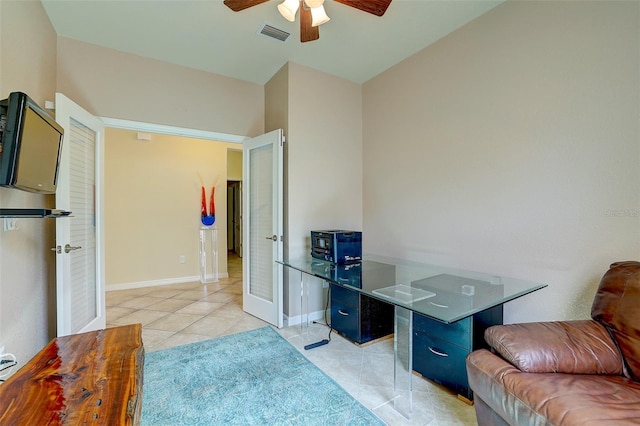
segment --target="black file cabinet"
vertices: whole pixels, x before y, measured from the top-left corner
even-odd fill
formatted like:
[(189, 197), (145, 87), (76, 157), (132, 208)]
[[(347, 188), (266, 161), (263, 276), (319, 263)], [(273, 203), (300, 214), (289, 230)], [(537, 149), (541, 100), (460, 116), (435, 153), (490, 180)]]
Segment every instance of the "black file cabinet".
[(331, 284), (331, 327), (341, 335), (356, 343), (361, 344), (386, 336), (393, 333), (394, 315), (394, 306), (379, 300), (366, 296), (355, 290)]
[(440, 322), (416, 313), (413, 314), (413, 370), (428, 378), (453, 390), (466, 399), (473, 400), (473, 395), (468, 383), (465, 361), (467, 355), (473, 350), (489, 347), (484, 340), (484, 331), (490, 326), (503, 323), (503, 309), (500, 305), (450, 324)]

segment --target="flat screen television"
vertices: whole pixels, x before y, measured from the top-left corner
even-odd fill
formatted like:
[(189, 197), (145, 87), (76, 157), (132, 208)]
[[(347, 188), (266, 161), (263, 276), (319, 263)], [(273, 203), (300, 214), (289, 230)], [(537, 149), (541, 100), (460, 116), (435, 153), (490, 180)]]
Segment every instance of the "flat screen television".
[(50, 115), (25, 94), (21, 92), (12, 92), (8, 98), (0, 101), (0, 186), (15, 188), (30, 192), (49, 194), (55, 193), (58, 178), (63, 138), (63, 129)]

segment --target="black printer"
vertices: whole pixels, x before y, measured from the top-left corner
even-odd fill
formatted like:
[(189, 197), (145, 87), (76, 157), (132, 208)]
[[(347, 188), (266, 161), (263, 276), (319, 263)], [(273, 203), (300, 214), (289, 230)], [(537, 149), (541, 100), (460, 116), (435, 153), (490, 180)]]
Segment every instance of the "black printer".
[(358, 231), (338, 230), (322, 230), (318, 231), (311, 231), (311, 256), (315, 258), (324, 260), (340, 264), (352, 262), (357, 262), (362, 260), (362, 233)]

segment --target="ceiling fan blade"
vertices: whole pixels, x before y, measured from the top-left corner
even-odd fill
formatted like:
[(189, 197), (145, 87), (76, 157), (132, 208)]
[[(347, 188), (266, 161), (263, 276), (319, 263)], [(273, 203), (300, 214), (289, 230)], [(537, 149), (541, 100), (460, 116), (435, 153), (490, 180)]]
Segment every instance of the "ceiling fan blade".
[(224, 0), (224, 4), (234, 11), (237, 12), (266, 2), (269, 0)]
[(383, 16), (392, 0), (335, 0), (336, 2), (373, 14), (377, 16)]
[(312, 27), (312, 17), (310, 9), (303, 6), (299, 8), (300, 14), (300, 38), (301, 42), (306, 42), (313, 41), (319, 39), (319, 27)]

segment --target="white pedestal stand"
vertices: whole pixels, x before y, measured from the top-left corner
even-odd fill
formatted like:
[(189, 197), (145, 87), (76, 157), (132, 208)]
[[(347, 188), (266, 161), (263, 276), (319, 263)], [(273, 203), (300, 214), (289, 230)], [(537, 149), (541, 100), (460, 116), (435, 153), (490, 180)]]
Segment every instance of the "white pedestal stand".
[(217, 227), (215, 226), (200, 226), (200, 280), (202, 284), (217, 282), (219, 281), (218, 274), (218, 260), (217, 237)]

